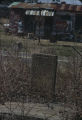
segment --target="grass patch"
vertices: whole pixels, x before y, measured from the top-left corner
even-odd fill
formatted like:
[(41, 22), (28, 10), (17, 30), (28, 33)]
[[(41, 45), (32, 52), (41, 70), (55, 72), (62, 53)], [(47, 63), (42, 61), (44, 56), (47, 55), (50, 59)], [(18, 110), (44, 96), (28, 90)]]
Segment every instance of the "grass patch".
[(1, 49), (7, 49), (14, 50), (15, 45), (19, 42), (23, 43), (22, 44), (22, 49), (20, 51), (24, 52), (28, 52), (28, 54), (38, 53), (42, 53), (53, 54), (59, 56), (73, 56), (74, 52), (74, 49), (73, 51), (72, 46), (74, 46), (80, 51), (82, 51), (82, 43), (64, 42), (66, 41), (62, 42), (64, 41), (58, 41), (55, 43), (50, 43), (49, 40), (41, 40), (41, 42), (42, 43), (38, 44), (38, 40), (32, 40), (27, 38), (27, 36), (21, 37), (14, 35), (5, 34), (4, 32), (0, 32), (0, 45)]

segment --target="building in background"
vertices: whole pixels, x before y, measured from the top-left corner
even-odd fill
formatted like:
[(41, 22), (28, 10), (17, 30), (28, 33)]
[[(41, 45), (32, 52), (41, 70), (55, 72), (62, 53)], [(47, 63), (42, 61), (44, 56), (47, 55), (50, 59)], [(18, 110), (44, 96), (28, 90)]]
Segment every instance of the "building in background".
[[(40, 3), (21, 3), (15, 2), (9, 6), (10, 12), (10, 29), (13, 33), (17, 33), (18, 29), (18, 22), (21, 18), (24, 28), (24, 32), (25, 34), (32, 33), (37, 36), (39, 37), (39, 36), (43, 38), (49, 38), (49, 40), (52, 36), (55, 37), (55, 35), (67, 35), (71, 33), (72, 31), (76, 31), (75, 30), (76, 21), (79, 25), (78, 21), (78, 17), (80, 21), (81, 17), (82, 19), (82, 5), (73, 5), (62, 3), (62, 4)], [(82, 26), (81, 22), (80, 24), (80, 28)], [(80, 15), (80, 19), (79, 16), (79, 14)], [(13, 17), (14, 15), (14, 19)]]

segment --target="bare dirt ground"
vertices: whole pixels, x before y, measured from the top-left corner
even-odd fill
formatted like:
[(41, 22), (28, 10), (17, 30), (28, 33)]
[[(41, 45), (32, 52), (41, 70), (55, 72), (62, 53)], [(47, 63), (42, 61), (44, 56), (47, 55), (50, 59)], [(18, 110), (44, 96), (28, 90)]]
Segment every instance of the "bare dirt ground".
[(10, 113), (14, 115), (20, 115), (21, 117), (22, 113), (22, 111), (24, 116), (34, 117), (35, 118), (40, 118), (44, 120), (46, 119), (51, 120), (58, 120), (65, 119), (72, 120), (75, 114), (75, 111), (73, 107), (71, 106), (72, 107), (62, 104), (58, 103), (60, 104), (49, 104), (49, 105), (54, 107), (52, 108), (53, 107), (48, 107), (48, 106), (47, 104), (31, 103), (25, 103), (24, 106), (24, 111), (23, 111), (22, 110), (22, 103), (17, 103), (15, 102), (11, 103), (11, 109), (10, 106), (10, 102), (8, 104), (8, 102), (4, 104), (6, 105), (0, 105), (0, 113), (4, 113), (2, 114), (6, 113), (8, 114)]

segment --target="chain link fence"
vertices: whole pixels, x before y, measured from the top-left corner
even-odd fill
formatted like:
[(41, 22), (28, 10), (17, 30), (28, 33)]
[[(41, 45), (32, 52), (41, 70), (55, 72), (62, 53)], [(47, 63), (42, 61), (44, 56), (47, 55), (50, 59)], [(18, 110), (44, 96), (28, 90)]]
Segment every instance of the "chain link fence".
[[(1, 119), (19, 119), (35, 119), (34, 117), (32, 118), (25, 118), (26, 115), (30, 116), (29, 115), (30, 111), (34, 109), (36, 105), (35, 103), (45, 104), (52, 109), (53, 109), (53, 104), (51, 107), (50, 103), (58, 104), (63, 103), (74, 108), (75, 114), (78, 110), (81, 115), (82, 113), (82, 83), (82, 56), (80, 56), (72, 47), (58, 46), (57, 46), (56, 42), (54, 45), (50, 44), (44, 40), (38, 46), (38, 41), (36, 40), (31, 39), (27, 39), (27, 36), (20, 37), (12, 35), (8, 35), (0, 34), (0, 100), (1, 106), (0, 110), (1, 116), (0, 114)], [(3, 113), (8, 113), (8, 117), (6, 118), (5, 118)], [(62, 114), (63, 118), (65, 114), (65, 108), (63, 113)], [(63, 53), (67, 55), (67, 54), (71, 54), (65, 57), (63, 54)], [(64, 118), (65, 120), (70, 118), (68, 116)], [(20, 118), (17, 117), (16, 114), (20, 115)], [(48, 119), (48, 116), (43, 118)], [(65, 51), (69, 51), (69, 53), (67, 52)], [(44, 116), (46, 116), (45, 113)], [(73, 114), (72, 115), (74, 118)], [(39, 120), (38, 116), (37, 117)]]

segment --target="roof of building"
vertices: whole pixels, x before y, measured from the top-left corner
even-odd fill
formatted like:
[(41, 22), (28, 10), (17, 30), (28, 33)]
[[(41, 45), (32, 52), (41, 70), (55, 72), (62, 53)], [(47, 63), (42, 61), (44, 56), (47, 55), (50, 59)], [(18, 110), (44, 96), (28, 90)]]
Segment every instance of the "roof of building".
[(8, 6), (9, 8), (13, 6), (19, 5), (21, 3), (19, 2), (14, 2), (12, 3)]
[(82, 5), (77, 5), (63, 4), (51, 4), (47, 3), (49, 4), (44, 3), (38, 4), (40, 3), (23, 3), (25, 2), (21, 3), (20, 2), (16, 4), (14, 4), (14, 3), (10, 5), (9, 4), (9, 8), (16, 8), (29, 9), (41, 9), (39, 8), (44, 9), (52, 9), (58, 11), (66, 11), (73, 12), (71, 11), (76, 12), (82, 12)]

